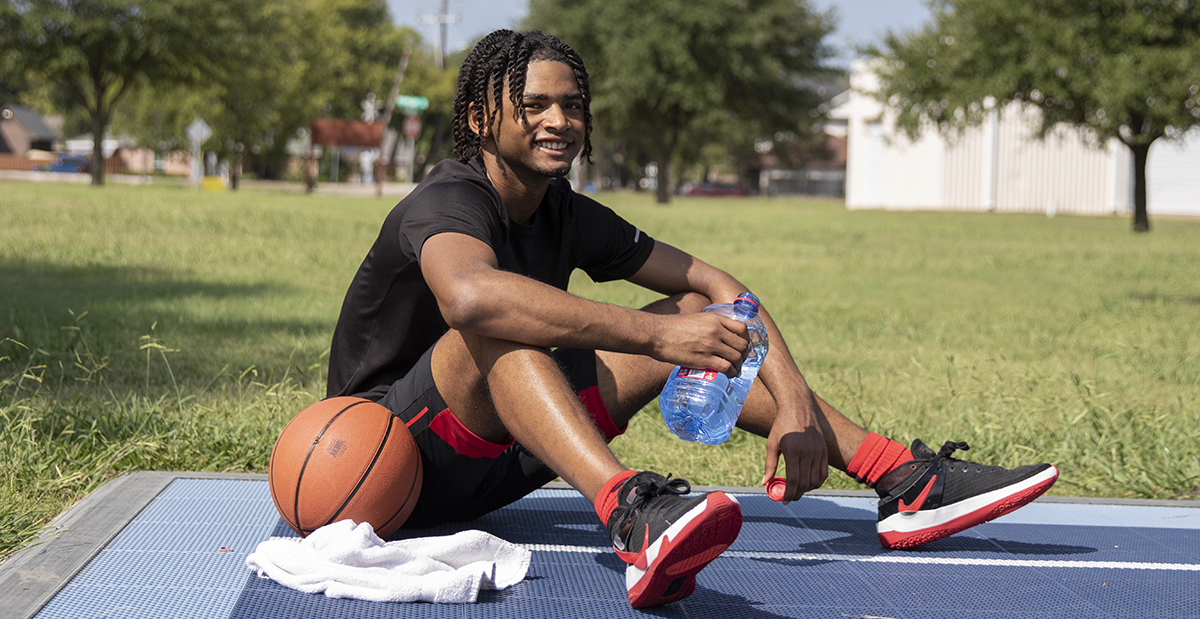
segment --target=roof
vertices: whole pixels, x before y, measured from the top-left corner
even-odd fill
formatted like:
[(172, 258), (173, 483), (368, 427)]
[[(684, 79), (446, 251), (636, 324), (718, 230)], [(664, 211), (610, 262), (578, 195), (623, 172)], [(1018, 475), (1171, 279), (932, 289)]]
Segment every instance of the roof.
[(331, 118), (312, 118), (310, 122), (310, 129), (313, 144), (332, 146), (349, 146), (376, 147), (380, 145), (383, 134), (383, 122), (367, 123), (360, 120), (347, 120)]
[(34, 134), (34, 141), (53, 141), (59, 138), (56, 132), (50, 128), (40, 114), (29, 108), (15, 104), (5, 104), (0, 109), (11, 110), (14, 117), (22, 123), (30, 132)]

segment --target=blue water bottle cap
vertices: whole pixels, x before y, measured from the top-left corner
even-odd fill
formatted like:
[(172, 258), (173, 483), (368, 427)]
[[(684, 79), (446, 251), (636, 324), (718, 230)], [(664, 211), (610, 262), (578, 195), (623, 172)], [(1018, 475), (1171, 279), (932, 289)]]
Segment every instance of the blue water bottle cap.
[(759, 311), (760, 305), (759, 299), (753, 294), (749, 292), (744, 292), (739, 295), (735, 301), (735, 305), (742, 303), (751, 305), (755, 314)]

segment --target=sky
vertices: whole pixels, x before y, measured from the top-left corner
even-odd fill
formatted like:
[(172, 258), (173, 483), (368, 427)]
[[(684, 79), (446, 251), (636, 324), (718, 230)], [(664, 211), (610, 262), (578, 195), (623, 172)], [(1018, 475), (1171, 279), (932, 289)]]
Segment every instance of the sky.
[[(835, 63), (846, 67), (854, 56), (851, 50), (854, 46), (877, 42), (887, 30), (905, 31), (917, 28), (929, 18), (930, 13), (925, 0), (810, 0), (811, 6), (822, 11), (832, 8), (836, 11), (837, 29), (827, 41), (841, 51)], [(459, 21), (448, 26), (447, 45), (448, 51), (464, 48), (477, 38), (495, 29), (517, 27), (527, 12), (527, 0), (447, 0), (449, 14), (457, 17)], [(438, 41), (437, 25), (422, 23), (422, 16), (438, 14), (442, 0), (386, 0), (396, 22), (413, 28), (419, 32), (432, 44)]]

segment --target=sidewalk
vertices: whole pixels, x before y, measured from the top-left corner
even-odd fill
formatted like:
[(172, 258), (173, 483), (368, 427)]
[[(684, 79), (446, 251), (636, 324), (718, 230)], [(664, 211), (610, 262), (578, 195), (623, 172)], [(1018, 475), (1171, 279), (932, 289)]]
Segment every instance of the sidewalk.
[[(375, 184), (317, 182), (313, 194), (320, 195), (355, 197), (377, 197), (377, 189)], [(242, 179), (240, 189), (259, 191), (279, 191), (293, 193), (305, 193), (305, 186), (303, 182), (285, 181), (247, 180)], [(385, 182), (379, 195), (383, 197), (401, 198), (409, 194), (415, 186), (415, 183)]]
[[(84, 184), (91, 183), (91, 175), (84, 173), (0, 170), (0, 180)], [(316, 195), (377, 198), (376, 184), (318, 182), (313, 193)], [(256, 180), (241, 179), (239, 190), (284, 192), (302, 194), (306, 192), (304, 182), (290, 181)], [(179, 177), (169, 177), (119, 174), (105, 174), (105, 183), (136, 185), (145, 184), (166, 184), (184, 186), (188, 185), (186, 179)], [(416, 183), (384, 182), (378, 196), (399, 199), (409, 194)]]

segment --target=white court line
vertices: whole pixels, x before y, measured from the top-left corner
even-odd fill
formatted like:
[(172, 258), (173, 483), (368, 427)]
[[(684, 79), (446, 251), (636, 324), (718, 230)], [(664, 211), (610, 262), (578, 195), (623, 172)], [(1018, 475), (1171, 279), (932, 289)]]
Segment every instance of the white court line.
[[(1200, 564), (1097, 561), (1034, 560), (968, 558), (899, 556), (890, 554), (874, 556), (837, 554), (745, 551), (726, 551), (721, 557), (778, 560), (821, 561), (835, 561), (873, 563), (956, 565), (1022, 567), (1161, 570), (1176, 571), (1200, 571)], [(581, 553), (586, 554), (601, 554), (612, 551), (610, 547), (598, 547), (532, 544), (519, 544), (524, 548), (532, 551)]]

